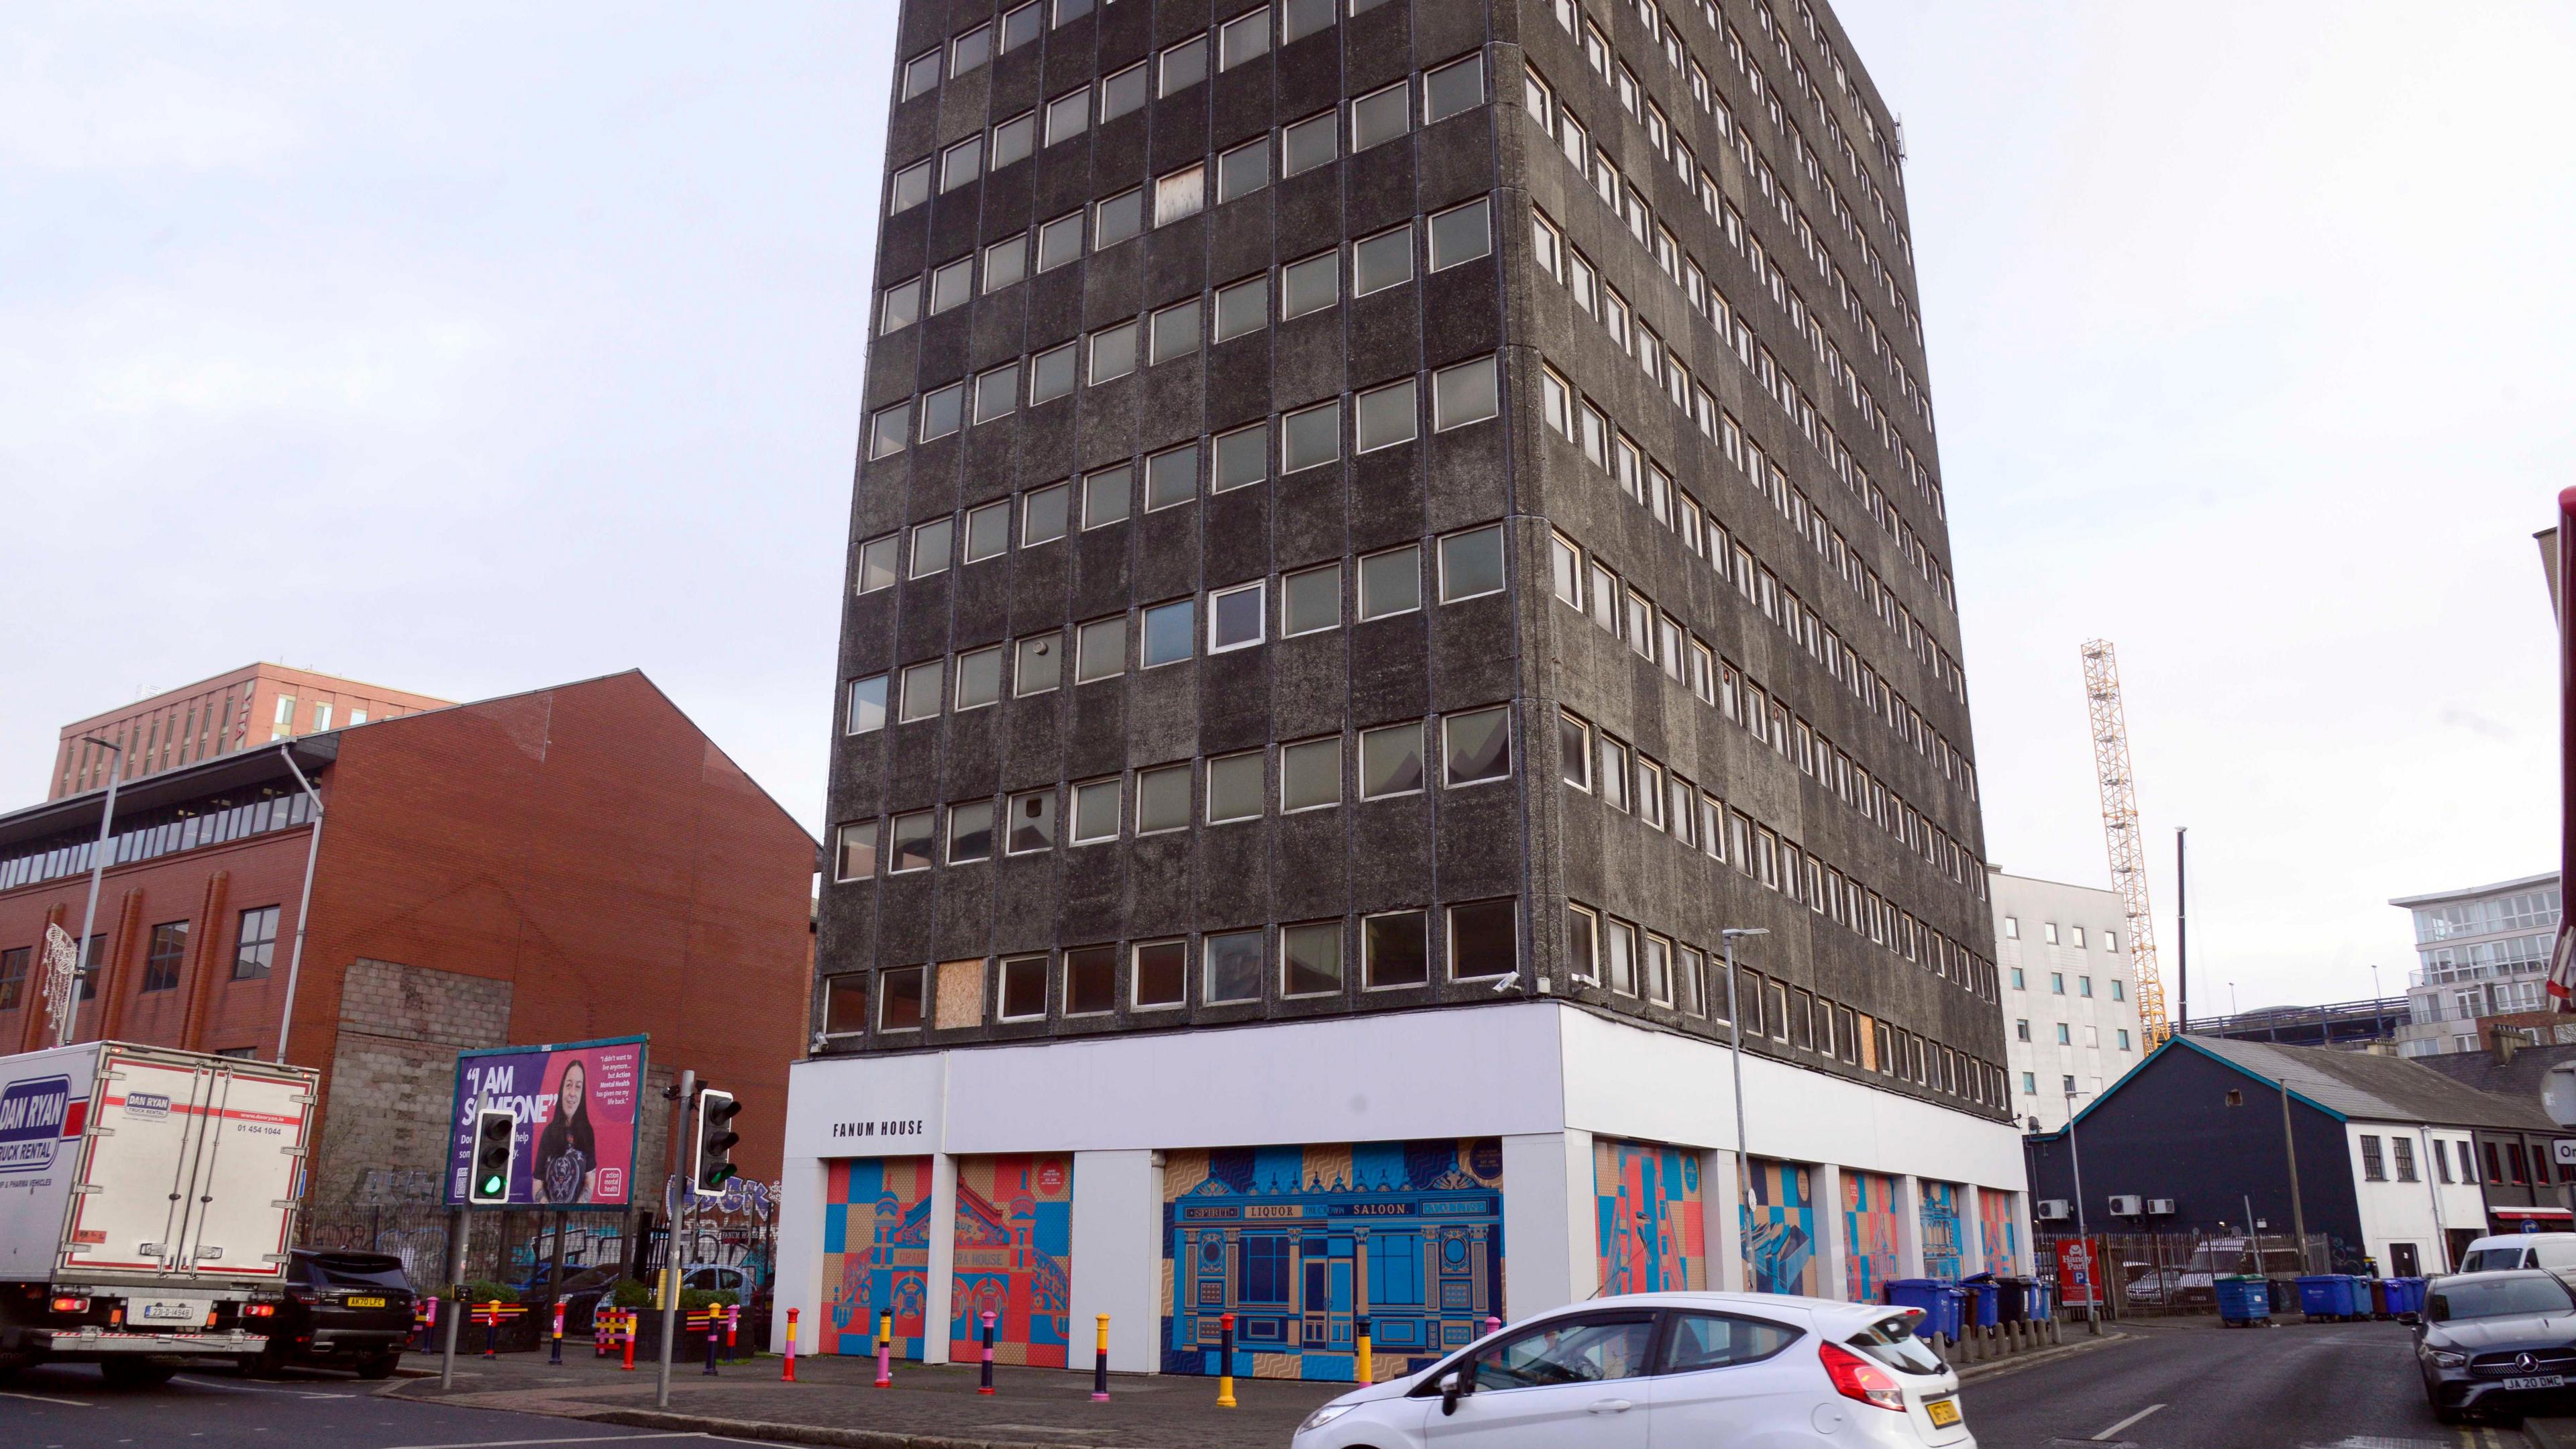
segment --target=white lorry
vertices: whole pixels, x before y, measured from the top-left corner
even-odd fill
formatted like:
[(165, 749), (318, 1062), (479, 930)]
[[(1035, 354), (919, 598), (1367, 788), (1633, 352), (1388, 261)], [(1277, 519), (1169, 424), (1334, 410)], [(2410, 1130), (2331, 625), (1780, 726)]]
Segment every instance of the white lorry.
[(96, 1361), (113, 1384), (156, 1383), (192, 1362), (248, 1360), (264, 1347), (260, 1318), (284, 1292), (319, 1078), (311, 1069), (117, 1042), (93, 1042), (0, 1058), (0, 1371), (48, 1361)]

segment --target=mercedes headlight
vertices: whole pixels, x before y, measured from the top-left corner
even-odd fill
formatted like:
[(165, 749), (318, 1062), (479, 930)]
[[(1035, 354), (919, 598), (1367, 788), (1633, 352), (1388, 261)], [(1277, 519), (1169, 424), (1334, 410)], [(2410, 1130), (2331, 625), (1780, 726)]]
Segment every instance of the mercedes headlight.
[(2469, 1355), (2440, 1349), (2428, 1348), (2424, 1351), (2427, 1359), (2437, 1366), (2447, 1368), (2455, 1368), (2465, 1365), (2469, 1360)]
[(1318, 1408), (1301, 1423), (1297, 1431), (1301, 1434), (1317, 1430), (1333, 1422), (1356, 1407), (1356, 1404), (1330, 1403)]

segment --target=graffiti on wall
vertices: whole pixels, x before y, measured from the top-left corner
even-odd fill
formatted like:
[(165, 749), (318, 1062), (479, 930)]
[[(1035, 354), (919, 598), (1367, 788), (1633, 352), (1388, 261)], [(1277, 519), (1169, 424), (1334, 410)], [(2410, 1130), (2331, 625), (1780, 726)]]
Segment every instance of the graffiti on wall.
[(1068, 1367), (1073, 1163), (1070, 1153), (960, 1158), (955, 1202), (950, 1334), (952, 1360), (969, 1363), (981, 1357), (982, 1312), (994, 1311), (996, 1362), (1058, 1368)]
[(1754, 1291), (1816, 1296), (1821, 1288), (1817, 1249), (1813, 1170), (1805, 1165), (1750, 1158), (1749, 1205), (1742, 1209), (1742, 1240), (1747, 1282)]
[(1988, 1189), (1980, 1192), (1979, 1203), (1981, 1242), (1984, 1253), (1984, 1270), (1999, 1275), (2020, 1275), (2023, 1271), (2018, 1216), (2015, 1209), (2015, 1194)]
[(899, 1358), (922, 1358), (925, 1325), (931, 1159), (926, 1157), (853, 1159), (829, 1161), (824, 1216), (821, 1347), (825, 1353), (872, 1355), (880, 1312), (893, 1313), (893, 1351)]
[(1846, 1299), (1853, 1302), (1881, 1302), (1886, 1283), (1901, 1275), (1900, 1244), (1902, 1200), (1896, 1178), (1886, 1174), (1845, 1169), (1842, 1178), (1844, 1199)]
[(1219, 1369), (1220, 1314), (1237, 1315), (1237, 1375), (1347, 1381), (1354, 1376), (1356, 1318), (1370, 1318), (1376, 1371), (1382, 1379), (1428, 1366), (1443, 1352), (1481, 1335), (1485, 1318), (1502, 1311), (1502, 1155), (1496, 1139), (1476, 1139), (1172, 1151), (1165, 1166), (1163, 1372), (1213, 1375)]
[(1957, 1201), (1958, 1189), (1948, 1183), (1920, 1180), (1921, 1208), (1920, 1216), (1925, 1276), (1944, 1282), (1958, 1282), (1963, 1274), (1963, 1256), (1965, 1248)]
[(1596, 1138), (1594, 1144), (1599, 1285), (1603, 1293), (1704, 1290), (1709, 1287), (1699, 1158), (1687, 1150)]

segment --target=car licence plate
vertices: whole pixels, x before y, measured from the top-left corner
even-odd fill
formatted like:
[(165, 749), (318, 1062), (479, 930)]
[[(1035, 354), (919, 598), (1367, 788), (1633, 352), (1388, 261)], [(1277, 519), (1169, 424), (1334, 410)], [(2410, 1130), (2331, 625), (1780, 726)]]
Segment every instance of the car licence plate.
[(132, 1324), (198, 1327), (203, 1325), (212, 1310), (212, 1304), (208, 1300), (156, 1298), (141, 1298), (128, 1301), (127, 1321)]
[(382, 1308), (387, 1306), (387, 1300), (380, 1296), (349, 1297), (344, 1302), (346, 1306), (352, 1308)]
[(2551, 1374), (2505, 1378), (2502, 1382), (2505, 1389), (2516, 1391), (2554, 1389), (2564, 1387), (2566, 1383), (2565, 1375)]
[(1931, 1423), (1936, 1427), (1949, 1427), (1958, 1424), (1961, 1419), (1961, 1411), (1953, 1400), (1944, 1398), (1926, 1401), (1925, 1408)]

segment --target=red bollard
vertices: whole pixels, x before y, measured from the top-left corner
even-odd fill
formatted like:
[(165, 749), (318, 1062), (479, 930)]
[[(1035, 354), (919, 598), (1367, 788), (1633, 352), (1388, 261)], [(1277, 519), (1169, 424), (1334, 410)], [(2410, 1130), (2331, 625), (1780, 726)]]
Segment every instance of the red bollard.
[(623, 1316), (624, 1359), (620, 1371), (632, 1372), (634, 1368), (635, 1339), (637, 1320), (637, 1310), (626, 1309)]
[(791, 1306), (787, 1311), (787, 1329), (783, 1376), (783, 1382), (795, 1382), (795, 1360), (799, 1310)]
[(993, 1376), (996, 1312), (988, 1309), (982, 1312), (982, 1340), (981, 1375), (978, 1394), (990, 1396), (994, 1393)]
[(740, 1304), (727, 1305), (725, 1329), (725, 1356), (729, 1359), (735, 1357)]
[(487, 1358), (497, 1358), (497, 1329), (500, 1317), (498, 1300), (487, 1300), (484, 1315), (487, 1328), (487, 1345), (483, 1356)]
[(565, 1304), (559, 1297), (553, 1305), (552, 1340), (550, 1365), (560, 1366), (562, 1362), (562, 1342), (564, 1330)]

